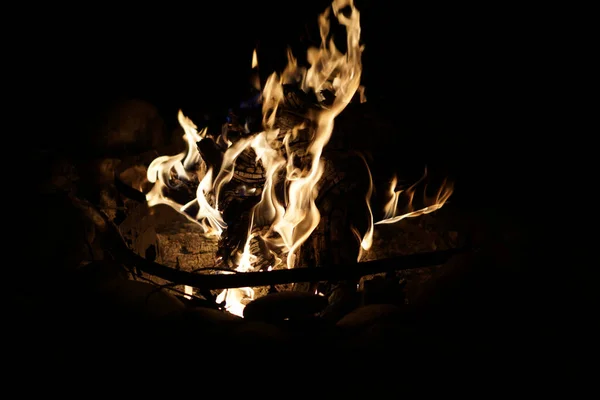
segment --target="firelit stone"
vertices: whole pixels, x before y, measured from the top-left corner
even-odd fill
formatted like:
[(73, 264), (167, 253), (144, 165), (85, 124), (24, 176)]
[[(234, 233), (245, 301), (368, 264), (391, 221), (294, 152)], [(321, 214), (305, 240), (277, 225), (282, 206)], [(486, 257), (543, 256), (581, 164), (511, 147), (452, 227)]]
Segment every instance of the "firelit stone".
[(113, 307), (117, 313), (124, 315), (130, 315), (139, 317), (154, 318), (160, 318), (174, 313), (181, 312), (186, 306), (174, 296), (159, 289), (154, 285), (146, 282), (130, 280), (112, 280), (98, 291), (99, 303), (109, 308)]
[(202, 307), (196, 307), (185, 310), (184, 316), (189, 324), (197, 328), (203, 328), (212, 327), (224, 324), (232, 324), (241, 322), (242, 318), (228, 312)]
[(165, 124), (156, 107), (151, 104), (140, 100), (132, 99), (120, 102), (104, 113), (100, 117), (103, 122), (99, 130), (94, 137), (97, 144), (103, 148), (122, 148), (126, 146), (132, 146), (141, 147), (149, 149), (155, 149), (161, 146), (164, 142), (164, 134)]
[(356, 329), (365, 328), (377, 322), (386, 321), (399, 317), (402, 309), (392, 304), (372, 304), (357, 308), (337, 322), (337, 326), (341, 328), (352, 329)]
[(327, 306), (328, 302), (325, 297), (306, 292), (292, 291), (273, 293), (257, 299), (247, 305), (244, 310), (244, 318), (248, 320), (273, 321), (280, 321), (289, 318), (294, 318), (310, 316), (320, 312)]
[(73, 276), (75, 284), (75, 292), (86, 292), (111, 282), (114, 280), (127, 280), (129, 276), (128, 272), (122, 265), (115, 261), (106, 259), (102, 260), (96, 260), (89, 263), (78, 268)]
[(276, 326), (265, 322), (257, 321), (250, 321), (244, 320), (241, 324), (235, 326), (230, 334), (231, 339), (230, 346), (234, 349), (238, 351), (242, 350), (247, 355), (258, 355), (263, 356), (265, 350), (273, 350), (278, 348), (284, 344), (288, 338), (283, 330)]

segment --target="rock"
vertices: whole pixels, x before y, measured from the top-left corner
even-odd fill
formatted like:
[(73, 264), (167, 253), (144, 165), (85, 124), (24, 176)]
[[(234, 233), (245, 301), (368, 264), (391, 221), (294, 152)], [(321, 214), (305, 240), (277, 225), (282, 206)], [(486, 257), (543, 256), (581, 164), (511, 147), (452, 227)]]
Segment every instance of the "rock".
[(341, 337), (339, 328), (331, 321), (324, 319), (318, 316), (299, 319), (292, 319), (276, 323), (277, 326), (282, 328), (289, 337), (289, 344), (296, 354), (326, 354), (336, 345)]
[(26, 261), (30, 268), (23, 268), (28, 275), (32, 273), (34, 280), (45, 281), (47, 285), (49, 280), (57, 281), (63, 279), (61, 274), (73, 272), (82, 262), (90, 259), (90, 241), (94, 239), (95, 233), (94, 226), (85, 213), (73, 205), (72, 201), (63, 193), (57, 192), (42, 195), (36, 198), (41, 206), (36, 212), (27, 236), (30, 243)]
[(401, 308), (391, 304), (373, 304), (358, 308), (336, 323), (341, 332), (342, 338), (338, 343), (340, 348), (343, 352), (354, 351), (359, 351), (372, 356), (378, 354), (388, 356), (405, 350), (406, 346), (414, 345), (415, 330), (414, 325), (404, 320), (404, 316)]
[(401, 308), (391, 304), (372, 304), (357, 308), (337, 322), (338, 327), (346, 329), (363, 329), (369, 327), (375, 323), (398, 320), (401, 315)]
[(361, 294), (354, 289), (353, 289), (351, 284), (335, 289), (329, 297), (329, 305), (325, 308), (321, 314), (321, 317), (329, 321), (336, 322), (349, 313), (356, 309), (360, 305), (361, 299)]
[(97, 137), (97, 144), (103, 148), (119, 150), (130, 147), (146, 149), (157, 148), (164, 144), (165, 134), (165, 124), (156, 107), (149, 103), (141, 100), (133, 99), (129, 99), (118, 103), (109, 109), (104, 118), (105, 123), (102, 127)]
[(257, 321), (245, 321), (241, 324), (236, 326), (230, 333), (230, 340), (231, 350), (235, 350), (240, 351), (246, 354), (250, 353), (256, 356), (265, 356), (264, 351), (282, 347), (286, 344), (288, 338), (284, 331), (276, 326), (265, 322)]
[(144, 165), (135, 165), (126, 169), (120, 173), (119, 177), (121, 181), (133, 188), (137, 190), (145, 193), (149, 191), (147, 176), (147, 167)]
[[(423, 344), (415, 334), (415, 330), (411, 327), (405, 327), (400, 324), (389, 322), (376, 322), (363, 330), (352, 332), (352, 334), (344, 336), (337, 344), (343, 353), (353, 353), (358, 352), (367, 357), (371, 357), (376, 360), (384, 357), (388, 357), (392, 360), (397, 356), (397, 360), (401, 360), (405, 361), (412, 357), (412, 354), (423, 348)], [(422, 354), (426, 354), (426, 350), (421, 350)]]
[(160, 318), (160, 322), (164, 333), (163, 340), (167, 337), (172, 340), (173, 346), (178, 349), (177, 352), (181, 354), (185, 354), (187, 359), (193, 359), (197, 357), (206, 357), (206, 343), (219, 348), (229, 348), (232, 333), (240, 324), (244, 323), (243, 319), (227, 312), (204, 307), (192, 307), (184, 310), (180, 313), (173, 313), (164, 318)]
[(403, 290), (406, 281), (399, 282), (398, 278), (388, 278), (381, 276), (374, 276), (372, 279), (363, 281), (363, 304), (388, 304), (403, 305), (405, 302), (405, 296)]
[(114, 261), (106, 259), (108, 260), (101, 260), (93, 261), (77, 269), (73, 277), (74, 284), (76, 284), (78, 290), (89, 290), (100, 286), (109, 284), (115, 280), (126, 280), (130, 277), (128, 271), (120, 264)]
[(248, 320), (263, 321), (281, 321), (285, 319), (308, 317), (320, 312), (326, 307), (328, 303), (325, 297), (305, 292), (291, 291), (284, 291), (286, 292), (273, 293), (257, 299), (248, 304), (244, 310), (244, 318)]
[(129, 280), (112, 280), (97, 291), (95, 296), (96, 304), (109, 313), (114, 312), (116, 318), (121, 316), (146, 319), (152, 319), (161, 318), (176, 313), (182, 313), (185, 307), (184, 303), (174, 296), (168, 293), (156, 286), (146, 282)]
[(194, 307), (185, 310), (184, 317), (194, 328), (212, 328), (229, 325), (229, 326), (243, 322), (242, 318), (228, 312), (204, 307)]

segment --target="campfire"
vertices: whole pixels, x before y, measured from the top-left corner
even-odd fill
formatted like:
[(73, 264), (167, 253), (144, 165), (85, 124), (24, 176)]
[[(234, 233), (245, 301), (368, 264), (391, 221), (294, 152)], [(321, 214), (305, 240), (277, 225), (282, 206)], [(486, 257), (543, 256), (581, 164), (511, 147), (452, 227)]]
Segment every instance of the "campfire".
[[(233, 116), (220, 132), (209, 132), (200, 128), (180, 111), (177, 118), (184, 132), (185, 150), (175, 156), (163, 155), (153, 160), (147, 170), (147, 180), (153, 184), (146, 196), (148, 206), (167, 205), (197, 225), (196, 233), (212, 243), (218, 241), (213, 268), (220, 273), (241, 273), (305, 267), (310, 262), (300, 248), (314, 246), (309, 240), (319, 226), (336, 222), (322, 218), (328, 192), (337, 185), (341, 174), (336, 158), (329, 155), (326, 147), (333, 133), (335, 118), (354, 100), (365, 102), (364, 88), (360, 86), (362, 68), (360, 34), (360, 14), (351, 2), (336, 1), (319, 18), (322, 47), (308, 49), (308, 67), (301, 66), (290, 51), (288, 55), (288, 65), (281, 74), (273, 73), (261, 89), (258, 79), (254, 80), (255, 88), (261, 92), (249, 106), (253, 108), (243, 122)], [(404, 190), (397, 188), (397, 180), (393, 179), (388, 187), (389, 195), (382, 219), (375, 221), (372, 208), (373, 182), (367, 161), (361, 154), (346, 156), (362, 159), (366, 182), (354, 182), (365, 187), (361, 196), (365, 206), (359, 221), (349, 221), (359, 249), (356, 262), (360, 261), (372, 247), (374, 227), (429, 213), (441, 208), (452, 193), (452, 186), (444, 182), (432, 197), (422, 199), (419, 206), (413, 200), (418, 189), (425, 190), (427, 185), (420, 185), (428, 176)], [(245, 305), (256, 297), (256, 288), (244, 287), (223, 290), (215, 300), (228, 311), (241, 316)], [(346, 53), (340, 52), (329, 34), (332, 17), (346, 28)], [(259, 64), (254, 51), (251, 67), (256, 71)], [(185, 286), (184, 291), (189, 298), (193, 293), (193, 287)]]
[[(406, 304), (409, 275), (436, 268), (464, 249), (455, 231), (435, 227), (435, 218), (427, 215), (443, 207), (454, 191), (450, 181), (431, 182), (426, 167), (420, 179), (406, 181), (395, 175), (382, 176), (372, 174), (372, 154), (348, 147), (339, 139), (345, 130), (336, 129), (336, 122), (355, 105), (360, 106), (367, 102), (365, 88), (361, 86), (362, 52), (360, 14), (351, 0), (336, 0), (318, 18), (321, 46), (307, 49), (305, 64), (288, 51), (286, 68), (262, 82), (258, 74), (259, 62), (256, 51), (248, 57), (254, 96), (230, 113), (219, 131), (200, 126), (180, 110), (177, 117), (181, 132), (171, 146), (153, 136), (142, 140), (153, 149), (141, 152), (135, 150), (141, 139), (135, 135), (119, 134), (125, 125), (138, 120), (133, 111), (145, 107), (136, 102), (124, 104), (108, 138), (128, 145), (128, 154), (91, 162), (75, 173), (63, 165), (52, 184), (68, 193), (68, 198), (84, 215), (94, 234), (84, 240), (87, 254), (76, 268), (82, 271), (118, 271), (118, 284), (110, 278), (111, 293), (142, 294), (146, 300), (161, 292), (166, 310), (193, 312), (210, 319), (241, 318), (278, 324), (288, 321), (316, 319), (344, 325), (343, 317), (370, 305), (380, 305), (382, 316)], [(331, 33), (333, 23), (345, 29), (345, 50), (339, 50)], [(143, 132), (155, 132), (156, 122), (145, 122)], [(77, 185), (92, 187), (87, 196)], [(362, 131), (351, 134), (370, 135)]]
[[(468, 176), (478, 163), (454, 161), (472, 150), (454, 151), (464, 144), (437, 134), (459, 128), (444, 119), (463, 104), (445, 110), (449, 94), (425, 112), (403, 120), (405, 108), (428, 75), (394, 74), (378, 95), (370, 70), (378, 68), (361, 35), (361, 14), (351, 0), (335, 0), (311, 24), (321, 35), (315, 47), (287, 52), (287, 65), (270, 69), (265, 41), (247, 44), (240, 73), (250, 76), (246, 95), (231, 94), (231, 108), (196, 110), (189, 104), (162, 103), (151, 96), (114, 82), (120, 97), (111, 89), (85, 115), (74, 119), (81, 138), (76, 142), (51, 144), (34, 152), (36, 194), (32, 222), (24, 225), (33, 246), (26, 251), (17, 298), (18, 331), (33, 354), (53, 361), (58, 354), (78, 369), (121, 363), (126, 369), (174, 367), (178, 370), (198, 369), (231, 379), (239, 369), (267, 360), (267, 379), (272, 380), (271, 370), (304, 358), (320, 372), (308, 371), (315, 379), (335, 379), (338, 367), (348, 366), (350, 378), (377, 366), (395, 373), (399, 363), (420, 372), (443, 359), (459, 359), (470, 353), (469, 365), (480, 366), (479, 359), (530, 350), (524, 335), (543, 337), (548, 330), (527, 331), (546, 300), (532, 291), (539, 275), (521, 276), (536, 258), (524, 228), (516, 219), (489, 187), (496, 183), (484, 170)], [(346, 356), (379, 355), (387, 362), (366, 362), (346, 363)], [(414, 77), (415, 85), (406, 95), (395, 90)], [(368, 30), (367, 15), (376, 20), (366, 7), (363, 12), (364, 32)], [(433, 116), (424, 130), (418, 127), (426, 113)], [(546, 286), (549, 291), (561, 290), (561, 286)], [(231, 93), (223, 89), (222, 103)], [(289, 374), (302, 385), (299, 374)]]

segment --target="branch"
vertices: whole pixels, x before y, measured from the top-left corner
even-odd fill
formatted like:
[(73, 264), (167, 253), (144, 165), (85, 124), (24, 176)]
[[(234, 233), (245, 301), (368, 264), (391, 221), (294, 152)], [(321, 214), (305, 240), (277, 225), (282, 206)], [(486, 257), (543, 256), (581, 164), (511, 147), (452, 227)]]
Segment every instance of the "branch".
[(446, 263), (453, 256), (468, 251), (467, 247), (447, 250), (421, 253), (353, 264), (348, 266), (332, 267), (299, 268), (258, 272), (240, 273), (225, 275), (203, 275), (177, 270), (146, 260), (139, 256), (136, 265), (140, 270), (167, 280), (201, 289), (224, 289), (246, 287), (266, 286), (302, 282), (337, 281), (357, 279), (363, 276), (390, 271), (395, 271), (434, 266)]
[(439, 251), (421, 253), (353, 264), (346, 266), (302, 268), (258, 272), (240, 273), (221, 275), (209, 275), (177, 270), (143, 258), (128, 247), (116, 225), (89, 203), (80, 199), (73, 198), (77, 205), (95, 214), (94, 220), (98, 221), (98, 217), (103, 221), (99, 227), (107, 236), (108, 242), (105, 249), (112, 253), (118, 261), (129, 267), (135, 267), (144, 272), (177, 284), (190, 286), (202, 290), (210, 290), (249, 287), (266, 286), (302, 282), (337, 281), (357, 279), (363, 276), (386, 272), (403, 270), (441, 265), (447, 262), (451, 257), (471, 250), (471, 245), (467, 244), (462, 247)]

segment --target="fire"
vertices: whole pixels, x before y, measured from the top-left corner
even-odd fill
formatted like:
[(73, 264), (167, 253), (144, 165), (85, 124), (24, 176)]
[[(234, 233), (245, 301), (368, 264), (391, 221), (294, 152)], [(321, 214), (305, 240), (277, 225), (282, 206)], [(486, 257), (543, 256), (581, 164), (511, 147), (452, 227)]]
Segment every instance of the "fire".
[[(319, 48), (312, 48), (307, 51), (308, 68), (299, 65), (295, 57), (289, 51), (287, 66), (281, 74), (273, 73), (267, 80), (261, 93), (263, 131), (251, 133), (233, 142), (227, 139), (226, 128), (216, 142), (228, 144), (218, 169), (203, 160), (198, 145), (207, 135), (206, 129), (199, 131), (196, 125), (180, 111), (177, 119), (183, 129), (187, 149), (178, 155), (157, 157), (148, 167), (147, 177), (154, 185), (146, 195), (149, 207), (159, 204), (169, 205), (202, 227), (205, 235), (220, 236), (227, 228), (219, 202), (222, 189), (233, 179), (237, 157), (251, 149), (256, 156), (256, 163), (264, 170), (265, 180), (258, 203), (252, 208), (247, 237), (243, 250), (236, 257), (236, 268), (231, 273), (252, 271), (258, 256), (251, 251), (251, 239), (260, 239), (275, 256), (276, 263), (268, 269), (284, 266), (292, 269), (296, 264), (296, 252), (320, 223), (320, 214), (315, 202), (318, 194), (317, 185), (324, 171), (323, 150), (331, 138), (335, 119), (358, 92), (362, 101), (366, 100), (360, 83), (362, 69), (361, 58), (363, 48), (360, 44), (360, 14), (351, 0), (334, 0), (330, 8), (320, 15), (319, 24), (322, 43)], [(323, 105), (318, 109), (309, 110), (307, 117), (308, 122), (286, 131), (276, 128), (276, 114), (284, 99), (284, 85), (294, 85), (306, 92), (312, 92)], [(447, 187), (426, 208), (404, 212), (397, 207), (399, 192), (393, 192), (383, 221), (374, 222), (371, 208), (372, 178), (365, 200), (370, 214), (369, 228), (363, 238), (357, 233), (363, 252), (371, 248), (374, 226), (379, 223), (392, 223), (404, 218), (424, 214), (440, 208), (453, 191)], [(244, 302), (254, 299), (254, 291), (250, 288), (224, 290), (216, 300), (226, 303), (226, 310), (237, 315), (243, 314)], [(196, 198), (182, 205), (164, 194), (186, 182), (197, 183)], [(338, 50), (329, 34), (331, 13), (346, 28), (347, 52), (343, 53)], [(311, 129), (309, 144), (302, 150), (292, 150), (291, 142), (305, 129)], [(258, 68), (257, 53), (253, 52), (251, 65), (255, 72)], [(333, 101), (325, 105), (324, 90), (332, 94)], [(255, 88), (261, 88), (256, 74), (253, 84)], [(343, 8), (351, 11), (342, 13)]]
[(190, 299), (192, 298), (193, 292), (193, 288), (190, 286), (186, 286), (188, 285), (184, 286), (184, 297), (189, 300)]
[[(424, 196), (424, 207), (415, 210), (413, 201), (418, 185), (425, 180), (428, 174), (426, 169), (422, 178), (405, 190), (395, 190), (397, 183), (397, 177), (394, 175), (389, 189), (390, 199), (384, 208), (385, 216), (383, 220), (377, 222), (376, 224), (388, 224), (397, 222), (405, 218), (414, 217), (430, 213), (439, 209), (444, 205), (453, 192), (453, 185), (445, 180), (433, 197)], [(399, 206), (399, 198), (403, 193), (407, 198), (407, 204), (403, 207)], [(426, 191), (428, 185), (425, 185), (424, 192)]]

